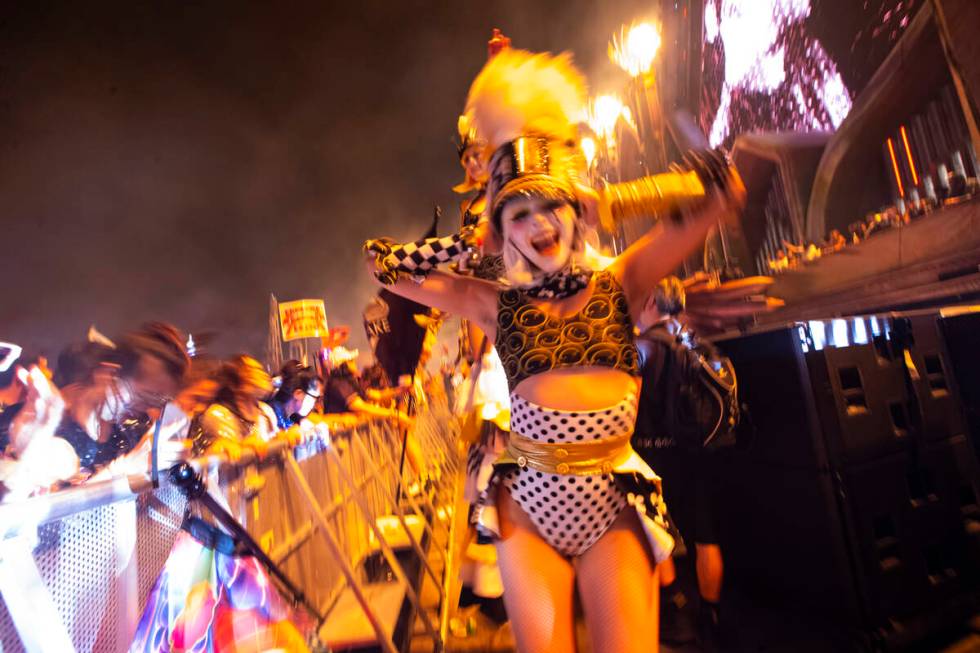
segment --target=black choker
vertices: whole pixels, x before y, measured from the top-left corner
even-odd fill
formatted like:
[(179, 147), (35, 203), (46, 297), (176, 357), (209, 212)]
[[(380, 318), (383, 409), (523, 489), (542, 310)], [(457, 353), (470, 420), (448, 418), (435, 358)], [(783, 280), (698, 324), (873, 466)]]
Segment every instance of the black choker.
[(559, 299), (573, 295), (588, 286), (593, 274), (592, 270), (576, 267), (545, 276), (537, 285), (522, 290), (529, 296), (538, 299)]

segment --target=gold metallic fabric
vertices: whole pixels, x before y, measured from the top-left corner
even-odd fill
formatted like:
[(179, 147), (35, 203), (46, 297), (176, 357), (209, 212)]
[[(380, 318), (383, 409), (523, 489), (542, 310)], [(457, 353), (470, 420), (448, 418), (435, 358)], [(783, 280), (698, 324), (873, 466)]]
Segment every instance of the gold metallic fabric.
[(633, 325), (629, 312), (629, 306), (621, 286), (608, 270), (595, 273), (593, 293), (584, 307), (575, 314), (564, 317), (549, 315), (531, 301), (523, 290), (511, 288), (500, 293), (498, 302), (496, 347), (511, 389), (528, 377), (555, 369), (570, 367), (596, 366), (617, 369), (635, 377), (639, 375), (638, 356), (633, 337)]
[(574, 185), (580, 169), (584, 169), (584, 163), (577, 147), (539, 135), (526, 135), (504, 144), (495, 151), (490, 160), (487, 194), (489, 215), (494, 218), (507, 200), (517, 195), (546, 197), (571, 202), (575, 201)]
[(616, 437), (593, 441), (548, 444), (511, 432), (509, 439), (507, 449), (497, 463), (511, 463), (545, 473), (556, 474), (590, 475), (607, 474), (613, 471), (617, 465), (629, 458), (632, 452), (630, 444), (631, 434), (627, 433)]
[(611, 231), (621, 222), (641, 217), (649, 217), (694, 204), (704, 199), (706, 190), (699, 176), (693, 171), (680, 172), (676, 171), (644, 177), (633, 181), (611, 184), (607, 185), (603, 190), (599, 208), (600, 221), (604, 229)]

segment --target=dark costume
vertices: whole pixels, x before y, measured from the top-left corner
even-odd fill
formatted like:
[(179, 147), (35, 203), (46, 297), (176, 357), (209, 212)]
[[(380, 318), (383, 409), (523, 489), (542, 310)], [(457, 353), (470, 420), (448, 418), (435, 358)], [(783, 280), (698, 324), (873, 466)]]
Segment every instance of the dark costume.
[(112, 425), (110, 434), (106, 441), (100, 442), (93, 440), (83, 427), (66, 414), (54, 435), (67, 441), (72, 447), (79, 459), (80, 466), (84, 471), (93, 472), (132, 450), (149, 430), (152, 420), (146, 415), (130, 417)]

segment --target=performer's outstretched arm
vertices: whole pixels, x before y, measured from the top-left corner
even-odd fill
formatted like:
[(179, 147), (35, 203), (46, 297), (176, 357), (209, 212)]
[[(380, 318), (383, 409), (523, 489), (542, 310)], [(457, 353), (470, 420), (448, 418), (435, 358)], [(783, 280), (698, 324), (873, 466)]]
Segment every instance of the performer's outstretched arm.
[(367, 240), (364, 245), (364, 251), (374, 253), (376, 268), (373, 272), (378, 280), (387, 285), (394, 284), (400, 271), (411, 275), (424, 276), (441, 264), (446, 264), (464, 254), (467, 250), (476, 246), (475, 230), (471, 227), (464, 227), (459, 233), (443, 237), (426, 238), (412, 243), (398, 244), (386, 239)]
[[(443, 272), (439, 270), (431, 270), (422, 278), (412, 278), (404, 274), (395, 273), (386, 287), (394, 293), (425, 305), (474, 321), (492, 340), (496, 332), (496, 305), (499, 288), (496, 284), (478, 278)], [(365, 246), (366, 263), (370, 272), (381, 283), (385, 283), (378, 271), (379, 262), (375, 252), (370, 246), (374, 241), (368, 241)]]
[[(650, 292), (659, 280), (676, 270), (688, 256), (700, 247), (711, 228), (722, 221), (731, 221), (736, 218), (745, 202), (745, 189), (736, 171), (719, 152), (690, 153), (688, 161), (704, 185), (706, 193), (704, 202), (682, 220), (661, 220), (643, 236), (626, 249), (610, 266), (610, 270), (620, 279), (631, 307), (638, 313)], [(635, 193), (629, 215), (639, 215), (644, 202), (643, 193)]]

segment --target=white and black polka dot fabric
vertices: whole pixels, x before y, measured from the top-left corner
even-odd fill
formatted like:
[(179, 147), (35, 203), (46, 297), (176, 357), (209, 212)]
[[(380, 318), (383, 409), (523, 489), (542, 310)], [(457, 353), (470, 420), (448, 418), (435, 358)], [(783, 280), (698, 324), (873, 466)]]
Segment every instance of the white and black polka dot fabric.
[[(569, 556), (581, 555), (600, 538), (627, 504), (627, 496), (617, 485), (612, 474), (582, 475), (550, 474), (527, 468), (510, 470), (501, 480), (511, 496), (529, 516), (543, 538), (562, 554)], [(569, 443), (607, 439), (632, 432), (636, 417), (636, 397), (633, 393), (611, 408), (594, 411), (565, 411), (541, 407), (511, 394), (511, 431), (525, 437), (545, 443)]]

